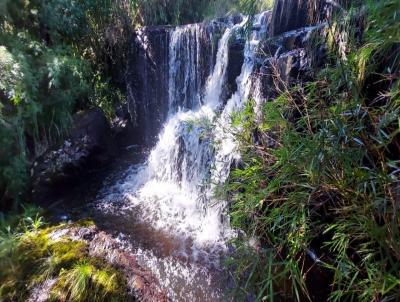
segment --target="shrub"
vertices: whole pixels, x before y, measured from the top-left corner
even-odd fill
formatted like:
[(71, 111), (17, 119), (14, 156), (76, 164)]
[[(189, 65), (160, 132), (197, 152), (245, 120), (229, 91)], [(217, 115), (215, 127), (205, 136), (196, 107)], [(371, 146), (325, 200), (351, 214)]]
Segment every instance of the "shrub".
[[(231, 221), (234, 226), (244, 230), (248, 236), (257, 236), (261, 241), (249, 250), (246, 240), (235, 242), (244, 257), (230, 262), (239, 267), (238, 276), (245, 276), (247, 281), (238, 284), (243, 296), (255, 291), (258, 300), (268, 299), (328, 301), (394, 301), (400, 298), (399, 256), (400, 252), (398, 193), (399, 115), (400, 95), (398, 74), (400, 69), (399, 58), (398, 13), (400, 7), (398, 1), (366, 1), (363, 6), (350, 8), (348, 20), (359, 20), (360, 12), (365, 12), (365, 30), (361, 38), (354, 36), (356, 23), (350, 22), (330, 27), (331, 47), (331, 64), (319, 71), (314, 81), (284, 90), (278, 98), (264, 104), (262, 123), (256, 122), (251, 103), (239, 114), (234, 117), (234, 123), (242, 126), (236, 135), (242, 147), (243, 161), (241, 167), (232, 172), (226, 188), (227, 193), (231, 198)], [(349, 37), (344, 58), (334, 38), (344, 30)]]

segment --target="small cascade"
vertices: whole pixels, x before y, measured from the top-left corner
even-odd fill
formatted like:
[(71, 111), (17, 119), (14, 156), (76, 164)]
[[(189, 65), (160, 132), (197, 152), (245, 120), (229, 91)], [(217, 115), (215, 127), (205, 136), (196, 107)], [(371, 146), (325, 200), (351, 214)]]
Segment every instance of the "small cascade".
[(231, 164), (234, 160), (238, 160), (240, 157), (236, 142), (233, 136), (234, 129), (231, 129), (231, 118), (232, 114), (238, 111), (243, 107), (245, 102), (251, 97), (255, 97), (258, 91), (251, 91), (254, 86), (254, 69), (257, 57), (257, 52), (259, 44), (266, 32), (267, 24), (266, 20), (269, 12), (265, 12), (255, 16), (252, 27), (256, 29), (252, 31), (246, 42), (244, 50), (244, 61), (240, 75), (236, 80), (237, 84), (237, 90), (228, 101), (216, 123), (214, 138), (219, 147), (217, 149), (212, 177), (212, 183), (222, 184), (226, 181), (229, 175)]
[[(227, 179), (232, 162), (239, 157), (230, 126), (230, 116), (236, 111), (240, 110), (245, 102), (251, 95), (252, 80), (258, 44), (266, 32), (267, 24), (266, 14), (260, 14), (253, 20), (253, 30), (245, 40), (244, 53), (244, 61), (240, 75), (236, 78), (237, 90), (226, 103), (222, 98), (224, 86), (226, 83), (230, 42), (239, 37), (243, 40), (247, 18), (236, 24), (230, 22), (223, 24), (224, 32), (220, 32), (221, 24), (197, 24), (178, 27), (169, 32), (168, 86), (168, 116), (159, 135), (158, 142), (152, 150), (146, 163), (135, 167), (107, 192), (103, 192), (103, 201), (98, 206), (105, 212), (107, 202), (118, 200), (123, 203), (124, 220), (130, 210), (135, 225), (134, 230), (143, 230), (134, 239), (138, 245), (137, 252), (139, 257), (159, 278), (173, 301), (214, 301), (223, 300), (223, 290), (226, 279), (219, 260), (229, 251), (228, 242), (236, 233), (229, 227), (229, 220), (225, 214), (226, 202), (217, 199), (214, 195), (215, 187)], [(218, 36), (218, 43), (214, 52), (212, 44)], [(154, 245), (148, 249), (149, 241)], [(205, 55), (204, 45), (208, 47)], [(146, 236), (142, 237), (145, 229)]]
[(219, 43), (217, 58), (213, 73), (211, 75), (208, 79), (206, 88), (205, 92), (204, 103), (205, 105), (210, 107), (215, 111), (221, 104), (222, 106), (221, 99), (222, 88), (225, 82), (226, 78), (226, 73), (228, 65), (228, 58), (229, 42), (233, 34), (235, 34), (237, 30), (242, 28), (247, 22), (249, 18), (245, 18), (241, 23), (227, 29), (221, 39)]
[(200, 92), (201, 82), (199, 68), (200, 70), (200, 48), (201, 46), (199, 41), (200, 27), (197, 23), (193, 25), (180, 27), (172, 31), (170, 41), (170, 55), (169, 64), (170, 68), (169, 73), (169, 105), (170, 111), (177, 108), (179, 103), (179, 105), (189, 109), (200, 103)]
[(216, 50), (217, 46), (214, 41), (217, 41), (222, 24), (212, 23), (206, 24), (201, 23), (177, 27), (170, 34), (169, 57), (169, 83), (168, 87), (169, 105), (169, 112), (173, 113), (181, 109), (192, 109), (197, 107), (201, 104), (202, 92), (206, 79), (212, 71), (215, 61)]

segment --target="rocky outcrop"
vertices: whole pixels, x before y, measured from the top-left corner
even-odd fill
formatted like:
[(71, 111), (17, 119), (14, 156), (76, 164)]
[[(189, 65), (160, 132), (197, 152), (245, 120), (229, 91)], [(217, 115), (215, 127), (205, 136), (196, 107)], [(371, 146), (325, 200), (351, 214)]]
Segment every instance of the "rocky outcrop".
[(328, 19), (334, 9), (338, 9), (338, 4), (334, 1), (296, 0), (275, 0), (274, 7), (270, 19), (270, 24), (267, 36), (260, 46), (258, 62), (254, 72), (253, 89), (255, 97), (261, 102), (273, 99), (288, 87), (313, 79), (315, 67), (320, 66), (324, 61), (326, 57), (326, 47), (325, 43), (319, 43), (327, 33)]
[[(135, 138), (134, 144), (145, 144), (151, 146), (156, 142), (157, 136), (171, 109), (180, 110), (192, 109), (201, 103), (202, 95), (207, 79), (214, 67), (219, 40), (228, 24), (235, 24), (243, 21), (240, 16), (228, 18), (222, 18), (212, 22), (175, 27), (166, 26), (146, 27), (133, 33), (127, 68), (127, 87), (128, 109), (132, 120), (131, 137)], [(326, 54), (323, 45), (312, 48), (312, 54), (308, 51), (314, 37), (319, 35), (336, 2), (309, 0), (276, 0), (272, 12), (265, 14), (266, 31), (261, 33), (265, 38), (260, 47), (257, 64), (253, 73), (253, 97), (264, 100), (275, 96), (277, 92), (276, 81), (279, 73), (279, 79), (286, 83), (293, 82), (300, 78), (305, 79), (309, 76), (310, 66)], [(236, 80), (240, 73), (244, 62), (244, 48), (246, 37), (244, 33), (230, 37), (226, 78), (222, 93), (222, 100), (227, 101), (237, 90)]]
[(317, 44), (316, 42), (319, 36), (324, 34), (325, 28), (325, 24), (322, 23), (284, 33), (281, 35), (267, 39), (261, 46), (262, 57), (260, 57), (255, 73), (254, 88), (258, 99), (263, 100), (269, 100), (274, 98), (288, 87), (298, 83), (310, 80), (313, 75), (313, 67), (321, 63), (326, 54), (326, 48), (325, 44)]
[(135, 256), (130, 253), (122, 243), (105, 232), (100, 230), (95, 225), (84, 227), (76, 226), (72, 225), (72, 227), (60, 229), (51, 235), (53, 239), (58, 237), (63, 238), (68, 238), (74, 241), (82, 240), (88, 243), (89, 256), (103, 259), (124, 274), (127, 281), (128, 288), (130, 289), (138, 301), (149, 302), (168, 302), (167, 295), (161, 289), (158, 281), (152, 273), (140, 266)]
[[(130, 138), (134, 138), (132, 144), (154, 145), (162, 125), (172, 108), (176, 111), (178, 107), (183, 110), (192, 109), (201, 102), (205, 84), (215, 64), (218, 41), (228, 24), (235, 24), (243, 21), (240, 16), (228, 18), (221, 18), (211, 22), (178, 27), (164, 26), (146, 27), (133, 33), (128, 56), (127, 77), (127, 89), (128, 109), (131, 119)], [(272, 11), (265, 14), (266, 30), (259, 34), (265, 37), (258, 50), (257, 62), (252, 77), (252, 97), (262, 101), (274, 98), (284, 86), (309, 79), (314, 66), (322, 63), (326, 52), (325, 45), (317, 43), (318, 37), (326, 34), (325, 28), (334, 11), (343, 9), (350, 0), (331, 1), (327, 0), (276, 0)], [(243, 55), (246, 35), (231, 36), (228, 55), (228, 63), (222, 97), (224, 101), (228, 100), (237, 89), (236, 80), (242, 68), (244, 59)]]
[(68, 138), (57, 148), (48, 151), (35, 161), (31, 170), (32, 188), (32, 196), (34, 201), (38, 203), (45, 203), (54, 194), (60, 193), (65, 189), (78, 182), (94, 168), (98, 169), (106, 164), (111, 160), (115, 145), (113, 142), (112, 132), (107, 119), (104, 114), (99, 108), (77, 113), (73, 118), (73, 127)]
[(125, 148), (125, 149), (130, 146), (137, 144), (137, 139), (134, 134), (135, 129), (128, 107), (128, 103), (121, 105), (117, 108), (115, 112), (115, 116), (112, 121), (111, 124), (112, 129), (116, 144), (120, 149)]
[(226, 74), (227, 77), (225, 87), (224, 85), (223, 93), (222, 97), (225, 103), (237, 90), (237, 86), (236, 79), (240, 75), (242, 67), (244, 60), (244, 56), (245, 38), (238, 36), (240, 37), (233, 36), (229, 44), (228, 59), (228, 64)]
[[(85, 252), (90, 258), (99, 259), (121, 272), (125, 278), (128, 291), (127, 296), (130, 301), (155, 302), (167, 302), (169, 300), (165, 292), (161, 289), (158, 281), (152, 273), (141, 266), (134, 255), (130, 253), (122, 243), (103, 231), (99, 230), (96, 226), (86, 222), (71, 224), (67, 224), (56, 228), (49, 235), (51, 242), (68, 242), (69, 239), (73, 242), (84, 242), (86, 247)], [(27, 300), (28, 302), (48, 301), (52, 289), (57, 282), (57, 277), (46, 280), (34, 286)]]

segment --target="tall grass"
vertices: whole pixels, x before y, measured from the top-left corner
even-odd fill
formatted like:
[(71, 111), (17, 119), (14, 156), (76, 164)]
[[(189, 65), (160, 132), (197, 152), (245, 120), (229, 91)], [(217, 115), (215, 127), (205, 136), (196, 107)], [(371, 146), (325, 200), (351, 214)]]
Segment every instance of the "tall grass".
[(344, 33), (348, 38), (344, 51), (335, 43), (330, 43), (330, 63), (316, 74), (315, 81), (288, 88), (277, 84), (281, 94), (278, 98), (264, 104), (262, 123), (257, 123), (251, 102), (241, 114), (235, 116), (233, 122), (242, 126), (236, 135), (242, 146), (243, 162), (240, 168), (232, 172), (226, 188), (231, 200), (231, 221), (234, 226), (244, 230), (248, 236), (256, 236), (259, 240), (251, 247), (243, 240), (236, 241), (241, 257), (231, 262), (238, 267), (238, 276), (245, 276), (247, 281), (238, 284), (240, 297), (245, 298), (255, 292), (255, 300), (338, 301), (396, 301), (400, 299), (400, 261), (399, 172), (400, 157), (399, 126), (400, 97), (399, 76), (399, 22), (400, 2), (387, 0), (383, 1), (364, 1), (361, 6), (352, 8), (346, 12), (346, 23), (340, 18), (330, 25), (329, 34), (331, 41)]

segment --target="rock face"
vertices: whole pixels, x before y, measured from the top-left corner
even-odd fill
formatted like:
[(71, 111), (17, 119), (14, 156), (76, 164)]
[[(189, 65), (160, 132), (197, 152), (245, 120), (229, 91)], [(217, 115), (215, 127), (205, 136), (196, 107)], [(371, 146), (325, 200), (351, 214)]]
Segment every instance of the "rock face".
[(222, 97), (225, 103), (237, 90), (237, 86), (236, 79), (240, 75), (243, 63), (244, 63), (244, 55), (245, 39), (242, 37), (233, 37), (230, 42), (229, 45), (228, 57), (227, 76), (225, 88), (224, 88)]
[(286, 32), (280, 35), (271, 37), (261, 44), (262, 54), (255, 72), (254, 89), (259, 100), (267, 101), (274, 98), (288, 87), (297, 83), (307, 81), (311, 79), (313, 75), (313, 66), (320, 64), (326, 53), (324, 44), (318, 45), (316, 42), (319, 36), (324, 34), (325, 24), (317, 24)]
[(91, 169), (101, 167), (110, 161), (114, 150), (114, 146), (111, 128), (103, 112), (99, 109), (93, 109), (88, 111), (78, 113), (74, 116), (73, 121), (74, 126), (69, 136), (59, 148), (48, 151), (35, 161), (31, 170), (32, 182), (32, 195), (34, 200), (40, 204), (47, 201), (53, 194), (60, 193), (65, 189), (81, 180)]
[(274, 6), (270, 19), (270, 23), (266, 38), (261, 44), (258, 58), (258, 62), (253, 74), (253, 96), (261, 103), (273, 99), (288, 87), (312, 79), (314, 67), (318, 66), (323, 63), (326, 57), (326, 44), (317, 42), (326, 34), (327, 21), (334, 9), (338, 9), (338, 3), (330, 1), (302, 0), (276, 0)]
[[(171, 109), (177, 110), (178, 105), (181, 110), (193, 109), (201, 103), (205, 84), (215, 65), (218, 42), (227, 27), (242, 21), (242, 17), (238, 16), (230, 18), (222, 18), (208, 23), (194, 24), (176, 27), (165, 26), (147, 27), (133, 33), (128, 56), (127, 77), (127, 91), (128, 107), (132, 123), (131, 136), (136, 138), (135, 144), (144, 144), (151, 147), (156, 141), (157, 136)], [(252, 97), (262, 102), (274, 97), (282, 87), (277, 87), (277, 78), (282, 84), (309, 78), (311, 67), (321, 61), (326, 52), (323, 45), (317, 47), (314, 38), (323, 33), (325, 22), (339, 4), (334, 1), (304, 0), (276, 0), (272, 11), (266, 14), (267, 31), (261, 33), (265, 38), (259, 47), (256, 64), (252, 76)], [(226, 102), (237, 90), (236, 78), (240, 75), (244, 60), (244, 47), (247, 35), (243, 34), (230, 37), (226, 77), (221, 97)]]
[(321, 22), (325, 20), (331, 6), (326, 3), (329, 1), (319, 0), (276, 0), (274, 4), (273, 12), (271, 20), (270, 33), (271, 36), (276, 36), (281, 34), (287, 32)]
[(271, 36), (275, 36), (292, 30), (306, 26), (309, 20), (309, 16), (308, 12), (309, 8), (309, 1), (305, 0), (279, 0), (275, 2), (273, 12), (271, 23), (270, 32)]
[[(157, 136), (163, 123), (168, 118), (168, 107), (181, 106), (183, 110), (194, 108), (200, 104), (204, 86), (215, 64), (218, 42), (228, 23), (236, 23), (241, 21), (240, 17), (233, 18), (223, 18), (212, 22), (195, 24), (176, 27), (163, 26), (147, 27), (133, 33), (131, 46), (129, 50), (127, 72), (127, 95), (129, 112), (134, 126), (133, 134), (137, 139), (136, 143), (140, 144), (153, 145), (156, 141)], [(232, 45), (231, 67), (232, 73), (230, 79), (231, 87), (226, 91), (227, 96), (235, 85), (235, 78), (240, 72), (240, 67), (243, 60), (243, 43)], [(179, 104), (173, 102), (179, 98)]]
[(159, 129), (161, 123), (166, 117), (166, 101), (168, 98), (168, 55), (169, 27), (158, 26), (156, 27), (150, 27), (133, 33), (131, 46), (129, 50), (127, 72), (126, 76), (127, 82), (127, 88), (128, 108), (134, 128), (132, 135), (137, 138), (136, 143), (144, 143), (149, 141), (151, 137), (155, 136)]

